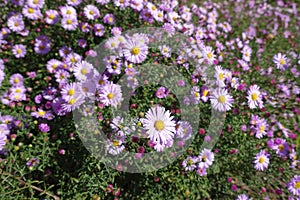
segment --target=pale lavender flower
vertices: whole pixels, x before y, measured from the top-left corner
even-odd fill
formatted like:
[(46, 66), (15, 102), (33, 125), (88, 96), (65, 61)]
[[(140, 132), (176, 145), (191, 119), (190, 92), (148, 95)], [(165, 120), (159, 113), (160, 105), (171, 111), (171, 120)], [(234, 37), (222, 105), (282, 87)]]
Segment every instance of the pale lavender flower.
[(21, 44), (16, 44), (18, 45), (14, 45), (12, 49), (12, 51), (15, 57), (18, 58), (24, 58), (26, 54), (26, 46)]

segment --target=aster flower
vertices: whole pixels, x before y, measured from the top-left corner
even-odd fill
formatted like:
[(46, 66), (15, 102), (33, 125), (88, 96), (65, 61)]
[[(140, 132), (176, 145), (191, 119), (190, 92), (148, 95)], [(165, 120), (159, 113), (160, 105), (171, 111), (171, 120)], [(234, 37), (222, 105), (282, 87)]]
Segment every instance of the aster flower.
[(65, 61), (69, 67), (68, 70), (72, 72), (74, 71), (74, 66), (75, 68), (76, 63), (78, 63), (82, 60), (82, 56), (76, 53), (70, 53), (70, 55), (69, 53), (65, 59)]
[(160, 50), (162, 55), (167, 58), (171, 57), (171, 48), (169, 46), (163, 45), (164, 46), (159, 46), (159, 50)]
[(130, 7), (137, 11), (141, 11), (143, 9), (144, 5), (143, 4), (143, 0), (131, 0), (130, 3)]
[(47, 62), (46, 67), (48, 72), (51, 73), (55, 73), (59, 68), (62, 64), (62, 62), (56, 59), (51, 59)]
[(9, 82), (14, 86), (19, 86), (23, 85), (23, 82), (24, 80), (22, 75), (18, 73), (17, 73), (15, 74), (14, 74), (10, 77)]
[(219, 112), (224, 112), (230, 110), (232, 106), (233, 101), (234, 101), (232, 96), (229, 95), (227, 89), (223, 88), (218, 88), (214, 90), (213, 90), (211, 95), (210, 98), (212, 105), (212, 107), (216, 110), (221, 111)]
[(260, 138), (259, 139), (263, 137), (263, 136), (267, 134), (267, 131), (268, 125), (265, 119), (260, 119), (256, 125), (256, 138)]
[(71, 16), (67, 16), (63, 18), (62, 19), (62, 27), (67, 30), (72, 31), (70, 30), (75, 30), (77, 28), (78, 24), (77, 17), (72, 15)]
[(21, 44), (16, 44), (18, 45), (14, 45), (12, 49), (12, 51), (15, 57), (18, 58), (24, 58), (26, 54), (26, 46)]
[(287, 183), (287, 188), (289, 191), (290, 192), (294, 195), (296, 196), (300, 196), (300, 176), (298, 175), (294, 175), (294, 177), (289, 181), (291, 182)]
[(101, 24), (95, 24), (93, 28), (94, 34), (99, 37), (103, 36), (105, 32), (105, 27)]
[(123, 99), (122, 95), (121, 86), (115, 84), (111, 82), (106, 84), (105, 84), (100, 91), (100, 96), (99, 94), (100, 100), (106, 106), (112, 105), (113, 107), (117, 107), (121, 102)]
[(5, 145), (7, 140), (7, 136), (4, 134), (0, 134), (0, 151), (2, 151)]
[(50, 131), (50, 126), (49, 125), (45, 123), (40, 123), (42, 124), (38, 124), (40, 125), (38, 126), (41, 132), (45, 133)]
[(201, 163), (198, 163), (197, 170), (196, 171), (198, 175), (203, 176), (207, 175), (206, 167), (205, 167), (203, 162), (199, 162)]
[(45, 19), (46, 23), (51, 25), (56, 24), (59, 20), (59, 13), (55, 10), (47, 10), (45, 13), (46, 17)]
[(55, 98), (52, 102), (51, 104), (52, 108), (56, 115), (60, 116), (64, 116), (66, 113), (66, 111), (62, 108), (62, 104), (65, 103), (67, 103), (61, 98)]
[(252, 49), (248, 46), (246, 46), (248, 45), (244, 46), (243, 51), (242, 49), (243, 57), (242, 56), (243, 60), (247, 61), (248, 63), (250, 60), (250, 58), (252, 53)]
[(55, 73), (54, 77), (56, 78), (56, 82), (61, 83), (59, 84), (64, 84), (68, 82), (68, 78), (70, 77), (70, 73), (68, 71), (61, 69), (60, 69), (56, 72)]
[(24, 24), (23, 18), (21, 14), (16, 15), (12, 16), (7, 20), (7, 24), (9, 28), (10, 29), (14, 32), (18, 32), (23, 30), (25, 27), (25, 22)]
[(65, 100), (65, 102), (61, 104), (62, 109), (66, 112), (70, 112), (74, 110), (84, 103), (84, 96), (79, 93), (77, 96), (77, 94), (73, 96), (67, 100)]
[(70, 47), (64, 46), (59, 49), (59, 54), (62, 58), (66, 58), (70, 53), (73, 53), (73, 51)]
[(34, 8), (41, 8), (39, 9), (43, 8), (43, 7), (45, 3), (45, 1), (43, 0), (28, 0), (26, 1), (28, 6)]
[(192, 134), (192, 127), (189, 122), (185, 121), (181, 121), (177, 122), (177, 123), (175, 127), (176, 129), (176, 138), (180, 138), (181, 139), (186, 140), (190, 138), (191, 138)]
[(256, 154), (254, 162), (255, 165), (254, 168), (259, 171), (263, 171), (267, 169), (269, 164), (269, 159), (270, 155), (264, 150), (261, 150), (260, 153)]
[(124, 143), (125, 145), (125, 141), (124, 137), (116, 136), (118, 137), (114, 137), (111, 139), (107, 139), (106, 142), (106, 148), (109, 154), (114, 155), (120, 154), (125, 148)]
[(111, 33), (113, 36), (117, 36), (121, 35), (122, 31), (122, 28), (120, 27), (114, 27), (111, 29)]
[(215, 78), (218, 80), (216, 81), (218, 86), (221, 87), (225, 87), (225, 70), (223, 70), (221, 66), (219, 66), (219, 65), (215, 67)]
[(162, 99), (160, 98), (164, 98), (168, 96), (169, 92), (169, 90), (167, 88), (163, 87), (159, 87), (156, 92), (156, 97)]
[(207, 60), (209, 64), (213, 64), (213, 63), (215, 59), (216, 55), (215, 55), (213, 50), (212, 47), (210, 47), (208, 46), (204, 48), (204, 56)]
[(116, 19), (114, 15), (112, 14), (106, 14), (103, 18), (103, 22), (107, 24), (113, 25), (115, 23)]
[(186, 158), (182, 163), (182, 165), (185, 169), (185, 171), (191, 171), (197, 168), (196, 163), (197, 165), (198, 159), (199, 158), (190, 156)]
[(70, 6), (77, 6), (81, 4), (82, 2), (82, 0), (67, 0), (67, 4)]
[(84, 7), (84, 15), (90, 20), (94, 20), (100, 17), (100, 13), (98, 8), (96, 6), (92, 5), (88, 5)]
[(66, 84), (62, 89), (61, 91), (62, 97), (64, 100), (68, 101), (73, 98), (79, 95), (80, 95), (80, 87), (78, 83), (69, 83), (71, 84)]
[(36, 165), (40, 163), (40, 160), (37, 158), (33, 158), (29, 160), (28, 161), (26, 164), (26, 165), (29, 169), (33, 169)]
[(129, 2), (131, 1), (128, 0), (115, 0), (113, 1), (115, 6), (120, 7), (120, 9), (124, 9), (129, 6)]
[(248, 95), (247, 97), (248, 101), (248, 105), (250, 109), (253, 109), (257, 107), (262, 108), (263, 106), (263, 104), (260, 91), (259, 90), (259, 86), (255, 85), (251, 85), (247, 93)]
[(36, 20), (42, 17), (42, 16), (41, 12), (39, 8), (36, 8), (30, 7), (26, 5), (27, 6), (24, 6), (22, 10), (22, 14), (26, 17), (31, 20)]
[(89, 72), (90, 74), (93, 69), (93, 65), (85, 61), (82, 61), (75, 64), (74, 70), (74, 74), (77, 79), (77, 80), (81, 81), (85, 81), (87, 79), (87, 75)]
[(0, 135), (9, 135), (10, 131), (7, 124), (0, 124)]
[(207, 101), (209, 98), (208, 99), (209, 95), (209, 88), (206, 86), (202, 86), (201, 89), (201, 99), (203, 102), (207, 102)]
[(80, 85), (79, 83), (80, 91), (80, 92), (84, 97), (88, 97), (93, 98), (95, 96), (96, 90), (96, 83), (94, 81), (90, 81), (88, 80), (84, 82), (83, 81)]
[(147, 57), (148, 51), (148, 47), (146, 44), (136, 40), (135, 40), (130, 39), (126, 41), (123, 48), (123, 53), (127, 61), (129, 61), (135, 63), (142, 63)]
[(286, 55), (279, 53), (275, 55), (274, 54), (273, 62), (275, 63), (277, 68), (281, 70), (285, 70), (287, 68), (288, 64), (288, 60), (286, 56)]
[(214, 153), (207, 149), (203, 149), (200, 154), (199, 157), (199, 162), (204, 164), (202, 165), (206, 168), (207, 168), (212, 165), (212, 164), (214, 160)]
[(43, 42), (37, 39), (36, 40), (34, 46), (34, 51), (38, 54), (44, 55), (48, 53), (50, 51), (51, 43), (49, 42)]
[(240, 196), (239, 194), (236, 200), (251, 200), (251, 198), (250, 198), (246, 195), (245, 194), (241, 194)]
[(165, 108), (160, 106), (155, 106), (157, 107), (153, 107), (147, 111), (145, 118), (141, 119), (142, 124), (143, 122), (143, 127), (147, 132), (148, 138), (156, 144), (162, 145), (162, 146), (166, 145), (170, 142), (173, 141), (174, 135), (176, 131), (175, 127), (176, 125), (174, 121), (172, 116), (170, 116), (170, 112), (165, 110)]
[(194, 104), (198, 104), (200, 101), (200, 97), (201, 99), (200, 94), (200, 90), (198, 86), (193, 86), (192, 90), (191, 91), (190, 98)]
[(79, 24), (80, 30), (84, 33), (88, 33), (89, 32), (91, 27), (90, 26), (88, 23), (84, 22), (83, 22)]
[(76, 18), (77, 15), (76, 10), (74, 7), (70, 6), (64, 6), (60, 8), (61, 16), (62, 14), (63, 18)]

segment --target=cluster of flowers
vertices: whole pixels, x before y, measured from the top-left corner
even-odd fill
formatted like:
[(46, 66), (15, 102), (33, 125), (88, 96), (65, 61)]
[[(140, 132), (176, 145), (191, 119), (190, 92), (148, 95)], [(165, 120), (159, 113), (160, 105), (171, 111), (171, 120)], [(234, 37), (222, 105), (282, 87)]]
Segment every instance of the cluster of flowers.
[(197, 156), (190, 156), (183, 161), (182, 164), (186, 171), (191, 171), (196, 169), (196, 172), (201, 176), (203, 176), (207, 174), (206, 170), (213, 164), (214, 158), (214, 154), (211, 150), (205, 149)]

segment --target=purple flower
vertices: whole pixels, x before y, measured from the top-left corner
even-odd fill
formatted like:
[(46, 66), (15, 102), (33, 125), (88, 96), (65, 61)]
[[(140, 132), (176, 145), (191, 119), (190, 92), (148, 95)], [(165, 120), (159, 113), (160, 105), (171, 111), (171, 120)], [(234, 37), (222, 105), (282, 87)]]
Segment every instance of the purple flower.
[(26, 46), (21, 44), (16, 44), (18, 45), (14, 45), (12, 49), (12, 51), (15, 57), (18, 58), (24, 58), (26, 54)]
[(78, 39), (78, 45), (83, 48), (85, 48), (87, 44), (86, 40), (82, 39)]
[(38, 126), (41, 132), (42, 131), (44, 133), (46, 133), (50, 131), (50, 129), (49, 125), (45, 123), (40, 123), (42, 124), (38, 124), (40, 125)]
[(29, 160), (26, 164), (27, 167), (30, 168), (35, 166), (40, 163), (40, 160), (36, 158), (33, 158)]
[(105, 32), (105, 27), (101, 24), (95, 24), (93, 30), (95, 35), (99, 37), (103, 36)]
[(1, 132), (0, 137), (0, 150), (1, 152), (6, 143), (7, 138), (6, 134), (2, 134)]
[(47, 10), (45, 13), (46, 17), (45, 19), (46, 23), (52, 25), (58, 22), (59, 20), (59, 13), (55, 10)]
[(63, 17), (61, 23), (62, 23), (62, 27), (67, 30), (70, 31), (74, 30), (76, 29), (78, 25), (78, 21), (76, 16), (72, 15), (73, 16), (69, 16)]
[(10, 78), (9, 82), (14, 86), (19, 86), (23, 85), (23, 76), (21, 74), (17, 73), (15, 74), (13, 74)]
[(169, 90), (167, 88), (163, 87), (159, 87), (156, 92), (156, 97), (162, 99), (160, 98), (164, 98), (168, 96), (169, 92)]
[(14, 15), (10, 17), (9, 18), (7, 22), (9, 29), (10, 29), (14, 32), (18, 32), (23, 30), (25, 28), (25, 24), (23, 20), (23, 18), (21, 14), (16, 14), (18, 15)]
[(289, 181), (291, 182), (287, 183), (287, 187), (290, 193), (291, 192), (293, 195), (298, 196), (300, 195), (300, 176), (298, 175), (294, 175), (294, 177)]
[(50, 51), (51, 43), (50, 39), (46, 36), (45, 35), (41, 35), (39, 36), (35, 39), (34, 50), (37, 53), (42, 55), (46, 54)]
[(264, 150), (261, 150), (255, 157), (254, 164), (255, 164), (254, 168), (259, 171), (263, 171), (267, 169), (269, 164), (269, 159), (270, 155)]
[(111, 24), (110, 25), (114, 24), (116, 20), (114, 15), (112, 14), (106, 14), (103, 18), (103, 22), (107, 24)]

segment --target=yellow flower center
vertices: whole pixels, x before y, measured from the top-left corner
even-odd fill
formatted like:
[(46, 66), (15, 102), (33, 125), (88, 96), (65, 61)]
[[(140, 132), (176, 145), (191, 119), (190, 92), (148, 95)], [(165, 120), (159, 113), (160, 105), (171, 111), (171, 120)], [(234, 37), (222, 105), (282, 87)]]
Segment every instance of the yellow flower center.
[(124, 0), (121, 0), (118, 2), (123, 3), (124, 3)]
[(71, 105), (73, 105), (76, 101), (75, 97), (74, 99), (73, 97), (68, 103)]
[(259, 159), (259, 163), (263, 163), (265, 160), (265, 158), (264, 157), (260, 157)]
[(99, 80), (99, 84), (102, 85), (104, 84), (104, 80)]
[(81, 74), (86, 75), (87, 74), (87, 70), (85, 69), (81, 69)]
[(164, 122), (161, 120), (157, 120), (154, 124), (155, 129), (158, 131), (160, 131), (164, 129), (165, 127)]
[(54, 19), (56, 17), (52, 14), (50, 14), (49, 17), (50, 19)]
[(54, 63), (52, 66), (53, 69), (56, 69), (57, 67), (56, 63), (55, 65)]
[(107, 95), (108, 100), (109, 99), (113, 99), (114, 98), (114, 94), (110, 93)]
[(279, 63), (282, 65), (286, 64), (285, 63), (285, 60), (284, 59), (280, 59)]
[(68, 95), (71, 96), (75, 94), (75, 90), (74, 89), (71, 89), (68, 91)]
[(299, 181), (295, 183), (295, 187), (296, 189), (300, 189), (300, 182)]
[(22, 52), (22, 50), (20, 49), (18, 49), (16, 50), (18, 54), (21, 54)]
[(42, 116), (46, 114), (46, 112), (42, 110), (37, 113), (39, 114), (37, 115)]
[(219, 74), (219, 79), (222, 80), (224, 79), (224, 74), (222, 73)]
[(252, 93), (252, 97), (251, 95), (253, 101), (256, 101), (258, 98), (258, 96), (255, 92), (253, 95)]
[(72, 64), (73, 63), (77, 62), (76, 61), (76, 60), (73, 56), (71, 59)]
[(204, 90), (203, 95), (204, 96), (206, 97), (208, 93), (208, 90)]
[(207, 52), (207, 56), (210, 60), (213, 56), (213, 55), (210, 51), (208, 54)]
[(28, 12), (30, 13), (34, 13), (34, 9), (30, 8), (28, 8)]
[(197, 97), (195, 98), (199, 97), (199, 93), (197, 92), (195, 92), (194, 95), (194, 97)]
[(111, 67), (114, 69), (118, 69), (117, 68), (115, 65)]
[(259, 128), (260, 133), (264, 132), (265, 128), (264, 126), (260, 126), (260, 130)]
[(72, 24), (72, 20), (70, 19), (69, 19), (65, 22), (69, 25)]
[(112, 22), (113, 20), (113, 18), (111, 16), (109, 19), (109, 22)]
[(116, 47), (116, 43), (114, 42), (112, 42), (111, 45), (111, 47)]
[(16, 84), (19, 83), (19, 79), (17, 78), (15, 78), (13, 82)]
[(19, 26), (19, 24), (20, 23), (16, 22), (15, 21), (14, 26), (18, 27), (16, 26)]
[(131, 49), (131, 53), (134, 55), (138, 55), (140, 53), (140, 49), (138, 47), (134, 47)]
[(190, 165), (194, 164), (193, 160), (189, 159), (187, 163), (189, 165)]
[(71, 14), (73, 13), (69, 10), (67, 10), (66, 14), (70, 15)]
[(222, 95), (218, 97), (218, 101), (223, 104), (224, 103), (226, 102), (226, 99), (224, 95)]
[(113, 146), (119, 146), (119, 141), (115, 140), (113, 142)]
[(33, 0), (34, 5), (35, 4), (38, 4), (40, 2), (37, 0)]
[(94, 11), (92, 9), (89, 13), (90, 15), (94, 15)]
[(282, 152), (284, 149), (284, 145), (282, 144), (281, 143), (278, 147), (278, 149)]
[(202, 158), (202, 159), (205, 163), (207, 158), (206, 156), (207, 155), (203, 155)]
[(16, 89), (15, 91), (16, 93), (20, 93), (21, 91), (21, 89)]
[(152, 10), (155, 11), (157, 8), (154, 6), (152, 6)]

